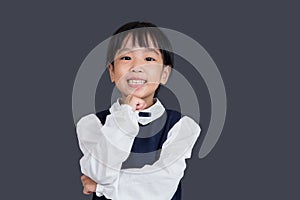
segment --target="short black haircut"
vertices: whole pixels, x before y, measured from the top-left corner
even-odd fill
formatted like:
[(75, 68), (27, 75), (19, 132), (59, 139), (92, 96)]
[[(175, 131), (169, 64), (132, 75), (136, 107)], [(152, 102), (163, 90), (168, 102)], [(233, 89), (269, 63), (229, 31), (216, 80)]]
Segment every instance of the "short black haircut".
[(155, 25), (151, 23), (147, 22), (142, 22), (136, 21), (134, 22), (130, 22), (125, 24), (119, 28), (114, 32), (112, 37), (108, 45), (106, 64), (110, 64), (114, 65), (114, 58), (117, 52), (122, 46), (127, 38), (128, 40), (128, 36), (133, 36), (129, 38), (131, 38), (134, 46), (135, 45), (142, 47), (149, 47), (151, 42), (160, 52), (162, 56), (163, 62), (164, 65), (168, 65), (173, 68), (174, 57), (171, 44), (169, 40), (163, 32)]

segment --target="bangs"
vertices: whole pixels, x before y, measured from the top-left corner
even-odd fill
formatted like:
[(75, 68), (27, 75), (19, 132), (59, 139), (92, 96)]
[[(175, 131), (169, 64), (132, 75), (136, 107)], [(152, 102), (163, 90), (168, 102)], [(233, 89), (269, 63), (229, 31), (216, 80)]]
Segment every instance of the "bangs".
[(158, 45), (159, 43), (153, 35), (151, 35), (151, 32), (148, 32), (144, 31), (142, 32), (138, 31), (140, 32), (133, 31), (135, 32), (128, 33), (125, 37), (123, 41), (118, 50), (122, 48), (128, 47), (131, 48), (137, 47), (148, 48), (153, 48), (160, 49), (160, 47)]

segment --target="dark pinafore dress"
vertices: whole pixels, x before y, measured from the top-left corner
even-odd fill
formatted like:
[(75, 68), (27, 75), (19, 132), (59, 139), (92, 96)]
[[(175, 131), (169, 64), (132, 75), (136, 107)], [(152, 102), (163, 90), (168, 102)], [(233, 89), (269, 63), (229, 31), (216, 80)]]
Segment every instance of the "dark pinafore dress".
[[(140, 168), (147, 164), (152, 164), (159, 159), (160, 154), (160, 150), (163, 144), (167, 138), (167, 135), (169, 131), (173, 126), (175, 124), (181, 119), (181, 115), (178, 111), (170, 110), (166, 109), (163, 115), (159, 118), (146, 125), (139, 124), (140, 128), (139, 132), (137, 136), (134, 140), (132, 148), (131, 153), (126, 161), (122, 165), (122, 169), (131, 168)], [(105, 124), (106, 116), (110, 114), (109, 110), (105, 110), (96, 114), (96, 115), (100, 120), (102, 124)], [(171, 200), (181, 200), (181, 181), (180, 181), (176, 191)], [(94, 192), (93, 194), (92, 200), (108, 200), (104, 196), (98, 197)], [(146, 135), (150, 133), (152, 135)], [(156, 134), (152, 132), (156, 132)]]

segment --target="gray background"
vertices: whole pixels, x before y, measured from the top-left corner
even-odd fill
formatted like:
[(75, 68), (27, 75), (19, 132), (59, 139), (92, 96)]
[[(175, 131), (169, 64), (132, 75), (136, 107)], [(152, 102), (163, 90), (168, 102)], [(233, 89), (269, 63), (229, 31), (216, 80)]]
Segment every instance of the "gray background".
[[(299, 22), (299, 6), (289, 0), (282, 3), (275, 1), (208, 1), (195, 3), (167, 1), (132, 1), (128, 2), (76, 1), (31, 1), (7, 2), (1, 1), (0, 9), (1, 31), (1, 54), (0, 83), (1, 93), (1, 188), (0, 199), (42, 199), (46, 200), (61, 199), (81, 200), (90, 198), (82, 194), (78, 161), (81, 155), (74, 130), (71, 102), (73, 82), (77, 71), (84, 58), (95, 46), (108, 37), (118, 27), (124, 23), (133, 20), (141, 20), (150, 21), (160, 26), (180, 31), (196, 39), (210, 54), (218, 66), (224, 81), (228, 97), (228, 108), (226, 124), (219, 141), (209, 156), (201, 160), (197, 158), (201, 140), (197, 142), (193, 154), (193, 159), (189, 160), (183, 187), (184, 199), (237, 199), (299, 199), (299, 104)], [(201, 116), (210, 111), (205, 108)]]

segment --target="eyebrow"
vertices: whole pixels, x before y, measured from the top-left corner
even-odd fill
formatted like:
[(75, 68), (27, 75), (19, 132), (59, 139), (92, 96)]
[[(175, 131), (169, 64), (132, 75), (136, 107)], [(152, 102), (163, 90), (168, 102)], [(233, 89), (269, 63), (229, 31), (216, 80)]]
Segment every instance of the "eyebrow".
[[(135, 51), (135, 48), (123, 48), (119, 50), (118, 50), (116, 54), (117, 55), (119, 55), (123, 53), (127, 53)], [(142, 48), (140, 49), (144, 52), (153, 52), (158, 55), (160, 55), (158, 51), (156, 50), (158, 49), (153, 48), (149, 48), (150, 47), (146, 48)], [(137, 50), (140, 50), (138, 47)]]

